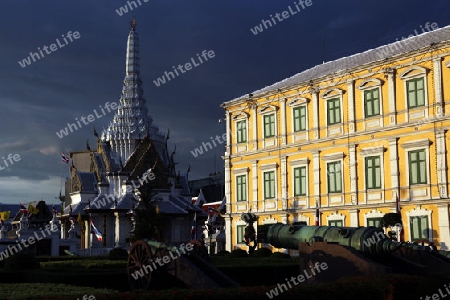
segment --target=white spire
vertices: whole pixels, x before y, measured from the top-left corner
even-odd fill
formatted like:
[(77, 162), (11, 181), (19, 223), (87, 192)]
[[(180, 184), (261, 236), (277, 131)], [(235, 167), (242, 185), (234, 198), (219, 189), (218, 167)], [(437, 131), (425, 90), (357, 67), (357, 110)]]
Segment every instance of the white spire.
[(147, 134), (158, 133), (158, 128), (152, 125), (153, 120), (148, 115), (148, 111), (146, 106), (146, 102), (143, 96), (142, 82), (140, 78), (139, 45), (139, 38), (136, 29), (136, 20), (131, 20), (131, 29), (128, 36), (126, 59), (126, 74), (118, 108), (111, 123), (106, 130), (104, 130), (101, 137), (103, 141), (110, 141), (113, 151), (116, 155), (116, 163), (119, 159), (124, 162), (128, 159), (141, 139)]

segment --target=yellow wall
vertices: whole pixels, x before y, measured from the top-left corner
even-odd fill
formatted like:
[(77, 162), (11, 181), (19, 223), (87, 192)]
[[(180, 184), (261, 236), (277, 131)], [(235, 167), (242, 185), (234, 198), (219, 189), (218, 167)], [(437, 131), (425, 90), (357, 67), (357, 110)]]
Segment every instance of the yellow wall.
[[(431, 215), (432, 241), (443, 249), (450, 247), (450, 236), (448, 230), (448, 197), (450, 170), (446, 153), (450, 143), (450, 113), (450, 47), (444, 43), (432, 52), (425, 49), (380, 62), (376, 62), (334, 75), (330, 75), (307, 82), (242, 99), (233, 100), (223, 104), (229, 121), (230, 146), (225, 158), (226, 171), (229, 177), (227, 189), (227, 207), (231, 209), (228, 218), (228, 250), (244, 246), (236, 243), (236, 226), (245, 224), (240, 219), (240, 214), (250, 210), (259, 217), (258, 224), (275, 222), (290, 223), (307, 219), (309, 225), (314, 225), (314, 215), (316, 199), (320, 204), (320, 225), (327, 225), (327, 217), (340, 216), (344, 217), (344, 226), (365, 226), (366, 214), (395, 212), (395, 196), (399, 194), (406, 241), (411, 239), (407, 215), (425, 211)], [(414, 149), (426, 149), (427, 184), (409, 185), (408, 152)], [(327, 177), (327, 157), (342, 153), (342, 175), (343, 193), (328, 194)], [(407, 107), (405, 81), (417, 77), (425, 77), (426, 106), (411, 109)], [(382, 185), (381, 189), (367, 190), (365, 180), (365, 157), (371, 156), (371, 150), (382, 158)], [(292, 170), (297, 161), (307, 162), (307, 196), (294, 197), (293, 176)], [(364, 89), (380, 88), (381, 115), (366, 119), (364, 113)], [(307, 130), (298, 134), (293, 132), (293, 100), (307, 106)], [(263, 173), (268, 166), (274, 166), (276, 173), (276, 200), (264, 200)], [(335, 97), (341, 99), (342, 123), (331, 126), (327, 126), (327, 100)], [(275, 138), (264, 139), (263, 115), (268, 111), (275, 113)], [(236, 203), (236, 177), (243, 174), (247, 176), (247, 201)], [(236, 140), (236, 120), (247, 120), (247, 142), (237, 145)], [(438, 104), (435, 83), (437, 79), (436, 64), (432, 60), (438, 58), (441, 70), (442, 102)], [(314, 128), (315, 121), (319, 123), (319, 128)], [(439, 106), (445, 115), (439, 115)], [(394, 111), (390, 108), (395, 100)], [(318, 92), (316, 99), (313, 88)], [(445, 132), (439, 139), (439, 132)], [(391, 85), (395, 98), (390, 92)], [(317, 113), (313, 108), (317, 103)], [(395, 70), (392, 76), (389, 70)], [(283, 135), (283, 123), (286, 129)], [(314, 193), (318, 186), (319, 193)]]

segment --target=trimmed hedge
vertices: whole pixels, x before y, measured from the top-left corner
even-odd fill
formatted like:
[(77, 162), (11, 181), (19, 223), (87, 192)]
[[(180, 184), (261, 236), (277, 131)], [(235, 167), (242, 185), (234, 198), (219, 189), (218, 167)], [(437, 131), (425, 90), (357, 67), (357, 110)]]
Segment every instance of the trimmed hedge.
[(272, 251), (270, 249), (266, 248), (257, 248), (251, 255), (251, 256), (258, 257), (268, 257), (272, 255)]
[(37, 259), (32, 255), (20, 252), (19, 252), (5, 259), (4, 266), (5, 271), (17, 271), (30, 270), (40, 268), (40, 265)]
[(245, 250), (241, 249), (236, 249), (232, 250), (229, 256), (231, 258), (236, 258), (247, 257), (248, 255), (248, 254)]
[[(327, 300), (334, 299), (362, 299), (367, 300), (416, 299), (437, 293), (438, 289), (444, 287), (443, 282), (448, 282), (448, 278), (442, 276), (432, 278), (395, 274), (374, 276), (361, 276), (340, 279), (335, 282), (320, 284), (299, 284), (285, 291), (277, 296), (271, 295), (277, 299)], [(205, 300), (209, 299), (220, 300), (229, 300), (268, 299), (268, 293), (278, 285), (234, 288), (226, 289), (195, 290), (191, 289), (175, 289), (156, 291), (144, 291), (119, 293), (105, 290), (94, 290), (87, 288), (79, 288), (66, 285), (48, 284), (1, 284), (0, 289), (0, 295), (8, 295), (6, 300), (35, 300), (39, 299), (54, 300), (71, 300), (84, 295), (93, 295), (98, 300), (120, 300), (124, 299), (133, 300), (147, 299), (158, 300), (177, 300), (188, 299)]]

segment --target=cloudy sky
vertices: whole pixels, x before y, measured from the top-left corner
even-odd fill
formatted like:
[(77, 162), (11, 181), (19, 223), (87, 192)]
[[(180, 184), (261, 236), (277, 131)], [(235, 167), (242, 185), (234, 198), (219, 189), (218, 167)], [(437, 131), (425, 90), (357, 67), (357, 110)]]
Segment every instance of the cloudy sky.
[[(383, 45), (421, 31), (427, 22), (443, 27), (450, 24), (448, 16), (448, 0), (417, 1), (413, 0), (343, 1), (313, 0), (304, 8), (293, 0), (229, 0), (225, 1), (195, 0), (184, 1), (164, 0), (136, 0), (136, 7), (120, 16), (117, 11), (128, 2), (121, 0), (79, 0), (75, 1), (45, 0), (2, 0), (0, 24), (0, 102), (2, 115), (0, 119), (0, 157), (18, 154), (21, 160), (0, 160), (0, 203), (16, 203), (43, 199), (55, 203), (61, 187), (61, 178), (68, 175), (68, 166), (61, 162), (60, 153), (85, 149), (86, 139), (94, 147), (93, 125), (99, 130), (108, 124), (114, 114), (107, 114), (61, 139), (55, 134), (77, 118), (86, 117), (101, 105), (119, 100), (125, 69), (125, 52), (130, 20), (135, 16), (140, 39), (141, 67), (144, 92), (150, 114), (163, 133), (170, 127), (170, 149), (177, 145), (178, 167), (183, 174), (191, 163), (190, 179), (198, 178), (223, 167), (222, 155), (225, 147), (219, 146), (195, 158), (190, 152), (212, 138), (225, 132), (224, 123), (217, 123), (225, 114), (219, 104), (276, 82), (319, 64)], [(158, 87), (152, 82), (174, 66), (186, 63), (204, 50), (214, 50), (215, 57)], [(24, 67), (18, 63), (40, 48), (56, 43), (58, 38), (62, 46)], [(289, 17), (256, 35), (250, 30), (271, 16), (288, 10)], [(70, 31), (79, 31), (80, 37), (66, 44), (61, 38)], [(294, 13), (289, 13), (289, 5)]]

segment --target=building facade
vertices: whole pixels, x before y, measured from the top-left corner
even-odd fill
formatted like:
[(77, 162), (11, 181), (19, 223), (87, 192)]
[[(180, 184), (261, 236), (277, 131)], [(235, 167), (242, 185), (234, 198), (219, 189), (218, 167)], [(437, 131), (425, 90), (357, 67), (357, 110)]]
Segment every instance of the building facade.
[(449, 161), (447, 153), (450, 144), (450, 26), (441, 29), (319, 65), (272, 85), (222, 104), (226, 112), (227, 132), (227, 146), (225, 156), (225, 192), (227, 201), (226, 232), (227, 250), (245, 247), (243, 235), (245, 224), (239, 216), (244, 212), (250, 211), (258, 216), (258, 225), (275, 223), (315, 225), (315, 203), (320, 207), (319, 223), (324, 226), (376, 226), (384, 214), (396, 211), (396, 196), (400, 199), (400, 208), (406, 241), (429, 240), (444, 251), (450, 248), (449, 215)]

